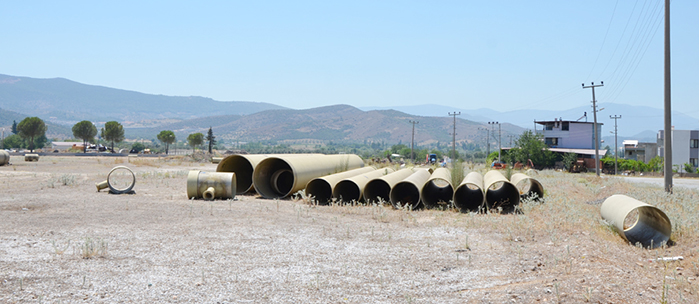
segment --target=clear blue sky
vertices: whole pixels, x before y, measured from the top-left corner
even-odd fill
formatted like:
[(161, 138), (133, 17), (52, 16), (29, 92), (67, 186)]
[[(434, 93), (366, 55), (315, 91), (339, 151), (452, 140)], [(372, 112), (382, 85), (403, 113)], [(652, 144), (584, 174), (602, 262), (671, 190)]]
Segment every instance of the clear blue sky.
[[(597, 89), (597, 101), (663, 107), (663, 0), (627, 1), (352, 1), (202, 1), (198, 3), (179, 1), (4, 1), (0, 9), (0, 74), (41, 78), (61, 77), (84, 83), (155, 94), (211, 97), (223, 101), (261, 101), (298, 109), (345, 103), (356, 107), (410, 105), (433, 103), (466, 109), (489, 108), (500, 110), (523, 109), (566, 109), (589, 104), (591, 91), (581, 89), (581, 83), (605, 81), (605, 87)], [(699, 118), (699, 17), (699, 1), (677, 0), (672, 3), (672, 84), (673, 108)]]

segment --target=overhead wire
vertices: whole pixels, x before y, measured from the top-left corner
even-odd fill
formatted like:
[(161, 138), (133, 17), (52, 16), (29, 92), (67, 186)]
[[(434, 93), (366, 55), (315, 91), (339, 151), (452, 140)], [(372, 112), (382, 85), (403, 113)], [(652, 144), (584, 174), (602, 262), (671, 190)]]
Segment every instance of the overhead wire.
[(618, 0), (616, 0), (614, 8), (611, 17), (609, 21), (608, 26), (606, 31), (601, 45), (597, 55), (594, 63), (589, 73), (585, 79), (589, 79), (596, 66), (601, 54), (607, 39), (612, 22), (614, 19), (615, 14), (618, 3)]

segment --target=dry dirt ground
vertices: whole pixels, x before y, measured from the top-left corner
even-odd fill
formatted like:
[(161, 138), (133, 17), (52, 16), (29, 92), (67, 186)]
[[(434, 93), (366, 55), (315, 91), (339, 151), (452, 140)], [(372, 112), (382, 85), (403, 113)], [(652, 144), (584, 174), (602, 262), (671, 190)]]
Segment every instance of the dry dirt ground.
[[(11, 165), (0, 167), (0, 303), (146, 302), (197, 303), (631, 303), (699, 303), (697, 280), (699, 274), (696, 191), (679, 189), (672, 195), (665, 194), (659, 186), (627, 183), (619, 179), (541, 171), (536, 177), (546, 188), (545, 203), (523, 202), (521, 214), (464, 214), (449, 210), (397, 211), (388, 206), (313, 206), (300, 199), (271, 200), (239, 195), (235, 200), (202, 201), (186, 199), (186, 175), (190, 169), (215, 171), (215, 165), (190, 161), (183, 158), (45, 157), (31, 164), (13, 156)], [(663, 208), (673, 222), (673, 246), (651, 250), (639, 248), (628, 244), (599, 217), (599, 200), (616, 193), (626, 194)], [(115, 195), (96, 191), (95, 183), (105, 180), (111, 167), (125, 164), (136, 172), (135, 195)], [(685, 260), (672, 262), (649, 262), (657, 257), (683, 256)]]

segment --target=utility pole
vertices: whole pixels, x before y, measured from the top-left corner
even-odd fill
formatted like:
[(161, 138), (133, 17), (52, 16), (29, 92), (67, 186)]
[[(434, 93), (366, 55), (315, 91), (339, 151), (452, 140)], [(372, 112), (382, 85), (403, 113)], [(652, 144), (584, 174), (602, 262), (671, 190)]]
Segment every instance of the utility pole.
[(497, 125), (498, 127), (498, 163), (502, 162), (501, 161), (501, 124), (498, 122), (488, 122), (489, 125)]
[(486, 155), (486, 159), (490, 153), (489, 149), (490, 147), (490, 142), (489, 144), (490, 136), (490, 129), (488, 128), (480, 128), (479, 126), (478, 130), (485, 130), (487, 133), (485, 139), (486, 137), (486, 148), (487, 150)]
[(452, 164), (456, 159), (455, 145), (455, 141), (456, 129), (455, 131), (456, 116), (462, 114), (459, 112), (449, 112), (449, 116), (453, 116), (453, 131), (452, 154)]
[(615, 121), (615, 127), (614, 131), (615, 137), (615, 175), (619, 174), (618, 173), (618, 166), (617, 161), (618, 163), (618, 156), (617, 158), (618, 153), (617, 138), (618, 131), (617, 124), (617, 120), (622, 118), (622, 116), (620, 114), (619, 116), (615, 115), (614, 116), (610, 115), (610, 119), (614, 119)]
[(665, 192), (672, 193), (673, 184), (672, 183), (672, 133), (671, 126), (671, 85), (670, 34), (670, 0), (665, 0), (665, 19), (664, 42), (664, 180)]
[(509, 147), (512, 148), (513, 146), (513, 141), (514, 135), (506, 135), (510, 138), (510, 142)]
[(414, 145), (414, 138), (415, 128), (415, 124), (419, 123), (419, 121), (415, 121), (409, 120), (409, 123), (412, 123), (412, 131), (411, 148), (411, 160), (414, 164), (414, 151), (413, 153)]
[(595, 163), (597, 177), (601, 176), (600, 175), (599, 160), (599, 140), (598, 136), (597, 113), (598, 111), (596, 106), (595, 91), (595, 87), (600, 87), (604, 85), (603, 81), (598, 85), (594, 85), (593, 81), (590, 86), (585, 86), (584, 83), (582, 85), (583, 89), (588, 88), (592, 88), (592, 104), (594, 116), (593, 135), (595, 146), (595, 155), (596, 165)]

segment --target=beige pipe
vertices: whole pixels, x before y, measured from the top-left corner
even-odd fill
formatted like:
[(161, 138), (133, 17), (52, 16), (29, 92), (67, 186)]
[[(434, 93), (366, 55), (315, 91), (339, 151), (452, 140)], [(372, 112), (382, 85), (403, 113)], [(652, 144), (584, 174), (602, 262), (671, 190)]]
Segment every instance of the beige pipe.
[(235, 154), (223, 158), (219, 163), (216, 170), (218, 172), (232, 172), (236, 174), (236, 183), (237, 194), (242, 194), (253, 190), (253, 173), (259, 162), (267, 158), (277, 156), (293, 157), (296, 156), (321, 155), (322, 154), (244, 154)]
[(364, 188), (364, 192), (363, 197), (365, 201), (371, 203), (380, 201), (389, 202), (390, 200), (390, 192), (392, 187), (414, 173), (414, 168), (405, 168), (381, 177), (375, 178), (368, 182)]
[(217, 164), (219, 164), (223, 159), (223, 157), (212, 157), (212, 163)]
[(519, 202), (519, 192), (514, 184), (510, 183), (498, 170), (491, 170), (484, 175), (485, 196), (487, 207), (490, 209), (502, 208), (502, 213), (510, 213), (514, 211)]
[(393, 173), (395, 170), (391, 168), (380, 168), (367, 173), (361, 174), (338, 182), (333, 191), (333, 197), (341, 201), (348, 202), (362, 200), (364, 188), (369, 181), (375, 178), (385, 176), (388, 174)]
[(453, 202), (455, 207), (460, 209), (461, 212), (478, 211), (483, 207), (485, 200), (483, 177), (479, 172), (472, 171), (468, 174), (454, 192)]
[(317, 203), (322, 204), (328, 204), (332, 198), (333, 191), (337, 183), (343, 179), (370, 172), (375, 170), (375, 167), (368, 166), (364, 167), (342, 172), (321, 177), (315, 178), (308, 182), (306, 186), (306, 193), (314, 198)]
[(10, 160), (10, 153), (4, 150), (0, 150), (0, 166), (7, 165), (8, 165)]
[(106, 180), (102, 182), (100, 182), (95, 184), (98, 192), (101, 190), (108, 188), (108, 181)]
[(359, 156), (351, 154), (342, 154), (338, 155), (313, 155), (289, 157), (285, 156), (269, 157), (259, 162), (253, 173), (253, 185), (256, 191), (265, 198), (281, 198), (286, 197), (304, 188), (308, 182), (314, 178), (358, 168), (365, 166), (362, 160)]
[(671, 222), (664, 212), (656, 207), (624, 195), (612, 195), (603, 202), (601, 206), (600, 211), (602, 218), (614, 225), (617, 231), (621, 236), (632, 244), (640, 243), (644, 248), (656, 248), (665, 244), (670, 240), (672, 229)]
[(426, 208), (433, 208), (437, 207), (442, 203), (446, 204), (453, 199), (453, 187), (451, 181), (451, 174), (449, 169), (445, 168), (437, 168), (432, 174), (422, 188), (421, 193), (421, 201)]
[(227, 199), (231, 199), (235, 197), (236, 177), (235, 173), (221, 172), (206, 172), (197, 170), (193, 170), (189, 172), (187, 179), (187, 194), (188, 198), (203, 198), (207, 200), (212, 200), (216, 198)]
[(415, 209), (420, 208), (420, 191), (431, 175), (430, 171), (426, 169), (418, 169), (414, 173), (395, 185), (390, 192), (390, 200), (395, 209), (399, 206), (410, 206), (410, 208)]
[(39, 160), (39, 155), (37, 154), (25, 154), (24, 157), (25, 157), (25, 161), (30, 162), (38, 162)]
[(516, 173), (511, 176), (511, 183), (515, 185), (519, 192), (522, 199), (529, 197), (539, 199), (543, 198), (544, 194), (544, 189), (540, 182), (533, 178), (525, 174), (520, 173)]
[[(111, 169), (107, 176), (107, 180), (95, 184), (98, 192), (101, 190), (108, 188), (110, 189), (110, 193), (117, 194), (122, 194), (131, 192), (135, 184), (136, 179), (134, 174), (132, 170), (127, 167), (123, 166), (118, 166)], [(120, 174), (124, 174), (125, 171), (130, 177), (131, 181), (124, 185), (119, 185), (123, 181), (121, 177), (116, 176)]]

